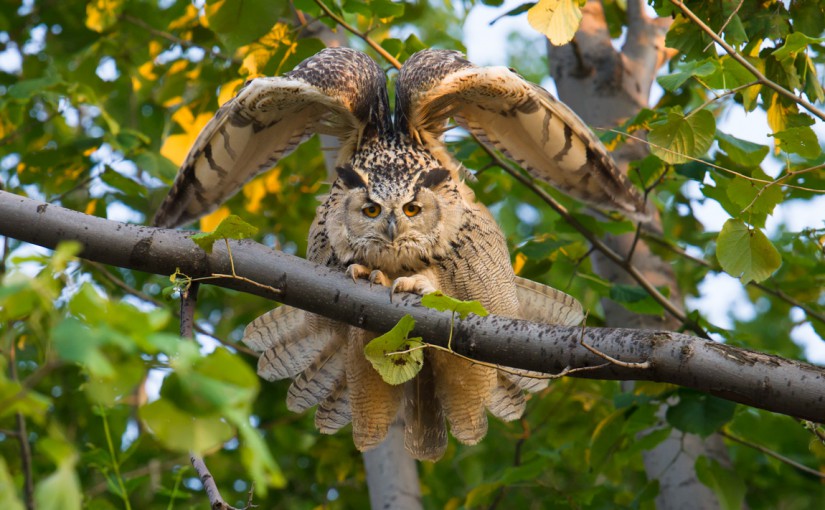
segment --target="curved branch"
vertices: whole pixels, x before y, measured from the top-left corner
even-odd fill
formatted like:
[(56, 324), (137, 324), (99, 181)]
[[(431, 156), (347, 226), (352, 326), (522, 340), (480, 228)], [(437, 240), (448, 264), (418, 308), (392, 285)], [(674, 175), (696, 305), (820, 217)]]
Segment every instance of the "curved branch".
[[(612, 365), (576, 373), (576, 377), (617, 380), (647, 380), (667, 382), (704, 391), (729, 400), (816, 422), (825, 422), (825, 368), (671, 332), (614, 328), (586, 328), (549, 325), (491, 316), (457, 320), (451, 337), (454, 351), (478, 360), (547, 373), (557, 373), (564, 369), (602, 365), (603, 359), (579, 345), (582, 341), (613, 358), (628, 362), (650, 362), (650, 368)], [(247, 240), (229, 243), (237, 273), (280, 290), (276, 292), (233, 278), (214, 280), (214, 284), (265, 297), (360, 327), (379, 332), (390, 330), (405, 313), (416, 319), (415, 334), (445, 347), (451, 332), (451, 315), (422, 307), (417, 296), (405, 295), (390, 302), (386, 289), (373, 288), (366, 282), (353, 282), (342, 273)], [(52, 249), (62, 240), (77, 240), (84, 246), (80, 257), (108, 264), (163, 275), (174, 274), (176, 267), (193, 278), (231, 271), (226, 248), (218, 242), (212, 254), (206, 254), (191, 241), (187, 232), (125, 224), (87, 215), (42, 202), (0, 191), (0, 234)]]
[(394, 67), (397, 69), (401, 69), (401, 63), (391, 55), (387, 51), (371, 38), (350, 25), (342, 18), (336, 15), (320, 0), (315, 0), (315, 2), (329, 18), (348, 31), (361, 39), (366, 43), (374, 50), (378, 53)]

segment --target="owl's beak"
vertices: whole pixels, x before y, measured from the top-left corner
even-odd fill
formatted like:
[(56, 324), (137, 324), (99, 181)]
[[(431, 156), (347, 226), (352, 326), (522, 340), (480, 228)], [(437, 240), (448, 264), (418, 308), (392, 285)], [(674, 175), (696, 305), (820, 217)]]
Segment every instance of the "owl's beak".
[(398, 227), (396, 217), (394, 213), (390, 213), (388, 217), (388, 221), (386, 229), (387, 237), (389, 238), (390, 242), (394, 242), (397, 236), (398, 231)]

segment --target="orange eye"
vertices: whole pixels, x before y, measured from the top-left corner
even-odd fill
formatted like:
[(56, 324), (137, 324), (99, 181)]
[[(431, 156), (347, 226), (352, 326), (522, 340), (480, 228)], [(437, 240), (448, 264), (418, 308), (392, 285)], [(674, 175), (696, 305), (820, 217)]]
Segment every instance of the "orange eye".
[(378, 204), (370, 203), (363, 207), (362, 211), (367, 217), (371, 218), (375, 218), (381, 213), (381, 208)]
[(417, 205), (412, 203), (407, 203), (409, 204), (404, 205), (403, 210), (406, 216), (411, 217), (415, 216), (421, 212), (421, 207)]

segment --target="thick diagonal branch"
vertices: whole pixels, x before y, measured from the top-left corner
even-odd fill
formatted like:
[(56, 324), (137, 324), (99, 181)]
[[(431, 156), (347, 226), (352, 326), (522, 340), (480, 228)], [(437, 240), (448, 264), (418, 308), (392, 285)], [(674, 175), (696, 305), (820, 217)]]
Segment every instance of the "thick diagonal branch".
[[(454, 351), (478, 360), (547, 373), (557, 373), (568, 367), (587, 367), (604, 364), (604, 360), (581, 346), (581, 341), (614, 358), (630, 362), (650, 361), (650, 368), (644, 369), (613, 365), (578, 373), (577, 377), (619, 380), (649, 380), (667, 382), (703, 391), (741, 403), (817, 422), (825, 422), (825, 368), (670, 332), (612, 328), (586, 328), (553, 326), (492, 316), (474, 317), (456, 322), (451, 341)], [(391, 302), (385, 289), (371, 288), (368, 283), (353, 282), (341, 273), (250, 241), (230, 242), (235, 269), (239, 275), (265, 284), (261, 287), (233, 278), (214, 279), (210, 283), (268, 298), (373, 331), (388, 331), (406, 313), (416, 319), (416, 334), (444, 347), (450, 335), (450, 315), (420, 306), (418, 297), (406, 295)], [(0, 192), (0, 234), (52, 249), (62, 240), (78, 240), (83, 246), (81, 257), (107, 264), (162, 275), (173, 274), (176, 268), (192, 277), (207, 277), (215, 273), (230, 273), (230, 262), (225, 246), (217, 242), (213, 254), (206, 254), (189, 239), (189, 233), (120, 223), (91, 216), (5, 192)], [(279, 289), (278, 294), (264, 287)]]

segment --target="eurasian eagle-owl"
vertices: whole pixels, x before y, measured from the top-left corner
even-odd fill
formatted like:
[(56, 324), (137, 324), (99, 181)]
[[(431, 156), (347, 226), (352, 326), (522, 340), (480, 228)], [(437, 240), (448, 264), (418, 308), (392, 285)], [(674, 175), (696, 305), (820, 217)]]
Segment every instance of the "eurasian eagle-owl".
[[(504, 67), (476, 67), (454, 51), (426, 50), (409, 57), (397, 79), (395, 116), (390, 112), (385, 74), (369, 56), (351, 49), (325, 49), (282, 77), (254, 79), (218, 111), (200, 134), (154, 221), (157, 226), (171, 227), (189, 222), (216, 208), (256, 174), (272, 167), (278, 160), (314, 133), (335, 135), (341, 142), (337, 160), (338, 176), (317, 212), (309, 234), (308, 259), (392, 287), (392, 292), (407, 291), (422, 294), (438, 290), (459, 299), (479, 300), (489, 312), (506, 317), (570, 324), (579, 322), (582, 310), (575, 300), (556, 290), (515, 277), (504, 236), (490, 213), (463, 181), (464, 168), (448, 153), (441, 139), (450, 117), (488, 146), (499, 149), (535, 176), (580, 199), (635, 216), (644, 216), (644, 203), (598, 140), (576, 115), (542, 89)], [(248, 325), (244, 341), (262, 354), (258, 374), (270, 380), (292, 378), (287, 404), (295, 412), (317, 405), (316, 424), (322, 432), (333, 433), (352, 421), (354, 444), (363, 451), (379, 444), (400, 412), (405, 422), (405, 446), (416, 459), (440, 459), (447, 445), (446, 422), (457, 440), (473, 445), (487, 433), (487, 410), (506, 421), (521, 417), (525, 404), (523, 390), (534, 391), (547, 385), (524, 372), (504, 370), (472, 363), (444, 352), (427, 350), (421, 373), (398, 387), (385, 383), (364, 356), (363, 348), (376, 334), (282, 305)]]

